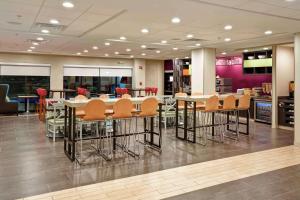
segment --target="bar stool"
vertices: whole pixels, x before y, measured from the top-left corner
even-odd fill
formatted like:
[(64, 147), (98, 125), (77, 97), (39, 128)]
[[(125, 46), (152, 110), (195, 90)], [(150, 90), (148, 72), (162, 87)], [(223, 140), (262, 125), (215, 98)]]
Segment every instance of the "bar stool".
[(208, 135), (211, 128), (215, 128), (215, 121), (219, 121), (216, 119), (215, 113), (219, 110), (219, 99), (216, 95), (212, 96), (205, 101), (205, 108), (202, 110), (200, 110), (200, 119), (199, 123), (201, 128), (199, 130), (199, 136), (201, 139), (201, 129), (203, 129), (203, 133), (202, 136), (203, 140), (202, 144), (200, 141), (200, 144), (205, 146), (207, 143), (207, 135)]
[[(113, 113), (113, 105), (106, 105), (106, 110), (105, 111), (106, 115), (112, 115)], [(99, 97), (100, 99), (105, 101), (105, 100), (109, 99), (109, 96), (106, 94), (101, 94)]]
[(39, 119), (41, 121), (45, 121), (46, 111), (46, 102), (47, 90), (43, 88), (39, 88), (36, 90), (39, 97), (39, 105), (37, 111), (38, 109)]
[[(85, 115), (81, 117), (78, 121), (79, 129), (80, 151), (80, 160), (82, 160), (83, 139), (83, 132), (82, 134), (83, 129), (83, 125), (88, 124), (86, 125), (95, 124), (96, 126), (96, 135), (101, 141), (102, 139), (103, 134), (99, 134), (99, 122), (105, 122), (106, 117), (105, 112), (105, 108), (106, 110), (105, 104), (102, 100), (98, 99), (93, 99), (86, 104), (84, 108)], [(96, 148), (97, 151), (101, 150), (98, 145)], [(107, 135), (108, 140), (110, 138), (111, 140), (111, 135)]]
[[(117, 122), (117, 132), (119, 132), (121, 139), (121, 144), (117, 145), (125, 152), (134, 157), (138, 155), (136, 153), (135, 155), (135, 150), (131, 151), (130, 148), (131, 133), (132, 115), (133, 117), (130, 107), (131, 109), (133, 105), (132, 102), (128, 99), (122, 98), (124, 99), (119, 99), (113, 106), (113, 110), (114, 112), (111, 118)], [(135, 143), (134, 145), (134, 150), (135, 148)]]
[[(238, 117), (238, 113), (236, 107), (236, 98), (232, 95), (228, 95), (223, 101), (223, 105), (220, 107), (219, 112), (221, 118), (220, 123), (221, 126), (219, 127), (221, 128), (220, 133), (222, 143), (224, 141), (224, 137), (228, 137), (229, 138), (238, 140), (239, 138), (239, 132)], [(234, 124), (236, 126), (235, 129), (236, 133), (236, 138), (233, 138), (225, 135), (226, 133), (226, 127), (232, 125), (230, 124)], [(235, 118), (235, 120), (231, 119), (234, 118)], [(229, 121), (228, 119), (229, 116)]]
[[(76, 107), (76, 112), (75, 112), (77, 117), (82, 117), (86, 114), (85, 113), (84, 107), (78, 107), (77, 109)], [(86, 96), (82, 95), (78, 95), (74, 98), (76, 102), (77, 101), (81, 101), (88, 100), (88, 98)]]
[(249, 133), (249, 125), (250, 109), (250, 104), (251, 98), (249, 94), (244, 94), (246, 95), (241, 96), (238, 101), (237, 112), (238, 117), (239, 115), (240, 110), (241, 111), (246, 111), (248, 116), (247, 121), (247, 123), (243, 123), (239, 122), (239, 116), (238, 118), (238, 124), (248, 125), (247, 126), (247, 133)]
[[(140, 112), (135, 115), (136, 119), (136, 132), (135, 136), (139, 143), (141, 143), (146, 146), (148, 146), (147, 143), (147, 134), (153, 132), (154, 130), (152, 129), (154, 125), (154, 119), (157, 115), (158, 100), (154, 97), (149, 97), (144, 100), (141, 105), (141, 109)], [(137, 123), (139, 118), (145, 119), (144, 120), (144, 132), (142, 132), (144, 136), (144, 142), (141, 142), (139, 139), (139, 134), (141, 133), (138, 133)], [(161, 135), (158, 135), (159, 139), (159, 144), (161, 140)], [(138, 146), (138, 152), (140, 155), (140, 151)]]

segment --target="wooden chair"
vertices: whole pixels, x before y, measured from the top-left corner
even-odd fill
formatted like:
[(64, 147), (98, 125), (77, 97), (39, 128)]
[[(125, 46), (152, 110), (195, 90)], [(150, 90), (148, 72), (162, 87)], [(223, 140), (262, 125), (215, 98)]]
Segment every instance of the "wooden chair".
[[(78, 107), (80, 108), (76, 108), (76, 116), (79, 117), (83, 117), (85, 114), (84, 107)], [(86, 96), (82, 95), (78, 95), (75, 97), (75, 101), (89, 100), (88, 99)]]

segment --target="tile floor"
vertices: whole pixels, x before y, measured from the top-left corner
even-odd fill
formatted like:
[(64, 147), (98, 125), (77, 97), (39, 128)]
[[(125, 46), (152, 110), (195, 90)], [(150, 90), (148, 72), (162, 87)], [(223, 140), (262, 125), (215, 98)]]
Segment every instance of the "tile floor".
[(132, 200), (139, 199), (143, 200), (148, 199), (161, 199), (178, 195), (205, 188), (217, 185), (276, 170), (300, 164), (300, 147), (292, 146), (285, 147), (268, 150), (252, 153), (226, 158), (189, 165), (161, 171), (120, 179), (64, 190), (40, 195), (26, 198), (23, 200), (61, 200), (66, 199), (71, 200), (92, 200), (100, 199), (107, 200), (130, 199)]
[(163, 145), (162, 154), (158, 154), (150, 150), (143, 151), (141, 156), (138, 160), (128, 156), (118, 158), (111, 162), (106, 162), (100, 158), (91, 164), (83, 166), (79, 166), (69, 161), (64, 154), (62, 140), (57, 140), (56, 144), (45, 136), (45, 127), (44, 123), (39, 122), (36, 116), (26, 117), (18, 117), (0, 118), (0, 200), (7, 200), (15, 199), (52, 192), (123, 178), (144, 174), (207, 161), (275, 148), (282, 147), (293, 144), (293, 132), (277, 129), (272, 129), (267, 125), (255, 123), (251, 123), (250, 132), (256, 135), (252, 138), (244, 137), (237, 143), (228, 139), (224, 144), (210, 142), (204, 147), (198, 144), (193, 144), (182, 141), (175, 138), (174, 129), (169, 129), (163, 136)]

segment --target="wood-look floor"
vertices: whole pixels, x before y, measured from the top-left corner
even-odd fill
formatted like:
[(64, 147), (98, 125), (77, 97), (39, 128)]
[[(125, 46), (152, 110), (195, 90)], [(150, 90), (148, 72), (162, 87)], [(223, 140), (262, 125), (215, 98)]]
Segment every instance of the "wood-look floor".
[(268, 125), (253, 123), (251, 125), (251, 133), (255, 132), (255, 136), (250, 139), (246, 137), (242, 137), (238, 144), (234, 141), (228, 140), (223, 144), (209, 142), (206, 147), (196, 144), (187, 143), (175, 138), (174, 129), (169, 129), (167, 133), (163, 134), (163, 145), (162, 154), (146, 149), (138, 160), (128, 156), (121, 157), (116, 160), (111, 162), (107, 162), (99, 158), (96, 162), (84, 166), (80, 166), (70, 162), (63, 153), (63, 143), (61, 139), (54, 143), (45, 136), (45, 125), (37, 120), (37, 116), (31, 117), (16, 117), (0, 118), (0, 200), (21, 198), (64, 189), (116, 179), (168, 169), (181, 166), (232, 156), (284, 146), (293, 144), (293, 132), (276, 129), (271, 129)]

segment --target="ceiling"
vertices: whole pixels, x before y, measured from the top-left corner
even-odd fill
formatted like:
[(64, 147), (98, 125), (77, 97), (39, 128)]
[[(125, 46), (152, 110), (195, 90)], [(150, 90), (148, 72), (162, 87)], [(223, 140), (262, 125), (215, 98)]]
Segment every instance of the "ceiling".
[[(217, 48), (217, 52), (235, 52), (254, 47), (260, 47), (293, 42), (293, 33), (300, 32), (300, 0), (289, 2), (282, 0), (108, 0), (73, 0), (75, 7), (67, 9), (62, 6), (63, 0), (0, 0), (0, 52), (26, 52), (32, 45), (32, 41), (41, 36), (46, 40), (42, 42), (31, 53), (71, 55), (81, 52), (81, 56), (104, 57), (105, 53), (111, 57), (130, 58), (131, 54), (136, 58), (163, 59), (189, 57), (192, 50), (198, 48), (195, 43), (200, 43), (202, 47), (208, 47)], [(49, 27), (49, 19), (56, 19), (60, 22), (59, 27)], [(179, 17), (182, 21), (178, 24), (170, 23), (173, 17)], [(233, 30), (224, 30), (224, 25), (233, 25)], [(188, 42), (186, 34), (193, 34), (193, 40)], [(140, 33), (143, 28), (150, 29), (148, 34)], [(51, 32), (47, 34), (41, 33), (41, 29), (47, 29)], [(268, 30), (272, 30), (273, 34), (269, 35), (263, 33)], [(126, 41), (120, 41), (121, 36), (127, 37)], [(225, 42), (224, 38), (231, 38), (231, 42)], [(161, 40), (167, 40), (168, 44), (161, 44)], [(105, 46), (104, 42), (110, 42), (111, 46)], [(142, 49), (140, 45), (146, 45), (148, 49)], [(93, 46), (100, 47), (94, 51)], [(89, 53), (84, 53), (85, 48)], [(120, 55), (115, 55), (116, 50)], [(128, 47), (131, 51), (127, 52)]]

